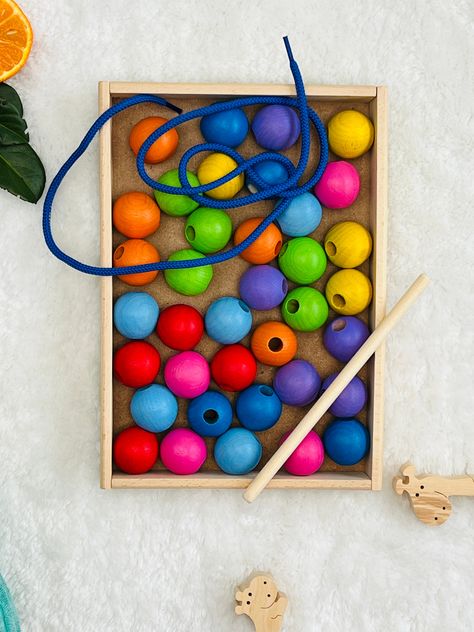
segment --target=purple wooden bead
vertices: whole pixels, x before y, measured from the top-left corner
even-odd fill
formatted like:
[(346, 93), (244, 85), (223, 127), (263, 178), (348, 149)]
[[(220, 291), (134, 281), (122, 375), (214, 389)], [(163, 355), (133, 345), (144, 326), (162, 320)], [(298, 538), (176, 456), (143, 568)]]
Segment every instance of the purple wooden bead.
[(335, 358), (343, 362), (348, 362), (351, 358), (367, 339), (369, 336), (369, 331), (368, 327), (363, 321), (356, 317), (352, 316), (340, 316), (327, 325), (323, 338), (323, 343), (328, 352)]
[[(336, 399), (329, 409), (329, 412), (336, 417), (348, 418), (356, 415), (362, 410), (366, 403), (367, 399), (367, 390), (363, 381), (356, 375), (348, 385)], [(337, 372), (324, 379), (322, 385), (320, 394), (327, 390), (339, 373)]]
[(262, 147), (269, 150), (278, 151), (287, 149), (293, 145), (297, 140), (300, 134), (300, 122), (298, 116), (294, 110), (287, 105), (267, 105), (260, 109), (255, 116), (252, 123), (252, 129), (257, 143)]
[(273, 382), (273, 387), (278, 396), (283, 403), (294, 406), (304, 406), (310, 403), (316, 398), (321, 386), (321, 379), (315, 368), (308, 362), (304, 360), (293, 360), (280, 368), (276, 373)]
[(282, 273), (277, 269), (269, 265), (257, 265), (249, 268), (242, 276), (240, 280), (239, 290), (241, 298), (253, 309), (258, 310), (269, 310), (274, 308), (281, 304), (288, 291), (288, 284), (286, 279)]

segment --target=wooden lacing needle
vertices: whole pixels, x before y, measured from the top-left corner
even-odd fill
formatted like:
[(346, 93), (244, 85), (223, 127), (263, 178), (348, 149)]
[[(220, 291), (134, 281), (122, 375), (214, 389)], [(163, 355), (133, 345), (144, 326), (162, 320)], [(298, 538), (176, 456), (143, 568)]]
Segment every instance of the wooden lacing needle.
[(235, 597), (237, 604), (234, 609), (237, 615), (245, 614), (253, 621), (256, 632), (280, 632), (283, 621), (283, 616), (288, 604), (288, 599), (283, 593), (279, 592), (274, 580), (271, 576), (267, 574), (255, 573), (249, 578), (244, 586), (238, 588)]

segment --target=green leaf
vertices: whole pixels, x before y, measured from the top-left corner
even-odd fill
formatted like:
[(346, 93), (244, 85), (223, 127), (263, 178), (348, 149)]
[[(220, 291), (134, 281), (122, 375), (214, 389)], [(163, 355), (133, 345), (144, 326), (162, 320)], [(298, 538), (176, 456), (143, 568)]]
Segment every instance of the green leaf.
[(36, 153), (29, 144), (24, 144), (20, 145), (14, 145), (0, 146), (0, 187), (28, 202), (36, 203), (42, 195), (45, 184), (45, 171), (40, 159)]
[(21, 100), (18, 94), (14, 88), (9, 85), (4, 83), (0, 83), (0, 99), (6, 102), (11, 104), (17, 111), (20, 117), (24, 116), (23, 115), (23, 109)]
[(0, 99), (0, 145), (4, 145), (23, 144), (28, 142), (29, 138), (26, 131), (27, 125), (24, 119), (19, 114), (12, 103), (3, 102)]

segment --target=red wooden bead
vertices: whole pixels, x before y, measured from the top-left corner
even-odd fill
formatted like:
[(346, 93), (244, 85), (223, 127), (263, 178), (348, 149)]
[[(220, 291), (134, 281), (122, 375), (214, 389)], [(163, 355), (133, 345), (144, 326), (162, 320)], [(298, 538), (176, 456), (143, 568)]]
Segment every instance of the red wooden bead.
[(158, 457), (159, 445), (156, 436), (152, 433), (135, 426), (123, 430), (115, 439), (113, 449), (114, 459), (116, 464), (119, 469), (129, 474), (141, 474), (150, 470), (155, 463)]
[(162, 311), (158, 320), (157, 327), (157, 333), (162, 342), (170, 348), (183, 351), (193, 349), (199, 342), (203, 334), (204, 327), (202, 315), (194, 308), (188, 305), (182, 304), (177, 304), (168, 307)]
[(214, 356), (211, 362), (211, 373), (214, 380), (221, 389), (227, 391), (239, 391), (244, 389), (251, 385), (256, 376), (257, 366), (255, 359), (250, 351), (241, 344), (234, 344), (222, 347)]
[(153, 382), (159, 371), (161, 362), (159, 353), (152, 345), (144, 341), (133, 341), (125, 344), (114, 353), (114, 373), (116, 378), (126, 386), (137, 388), (145, 386)]

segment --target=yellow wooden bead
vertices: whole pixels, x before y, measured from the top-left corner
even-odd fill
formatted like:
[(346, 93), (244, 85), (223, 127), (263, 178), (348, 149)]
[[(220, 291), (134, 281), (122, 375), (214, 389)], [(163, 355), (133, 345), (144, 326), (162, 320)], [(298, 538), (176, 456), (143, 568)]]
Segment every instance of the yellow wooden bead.
[[(220, 178), (234, 170), (238, 165), (232, 158), (222, 153), (215, 153), (209, 155), (200, 163), (197, 174), (200, 184), (208, 184)], [(206, 195), (215, 199), (224, 200), (233, 198), (244, 186), (244, 174), (242, 173), (226, 183), (208, 191)]]
[(351, 221), (345, 221), (334, 224), (327, 233), (324, 240), (324, 245), (325, 251), (330, 261), (335, 265), (341, 268), (354, 268), (359, 266), (370, 256), (372, 249), (372, 238), (368, 230), (363, 226), (357, 222)]
[(348, 159), (356, 158), (367, 152), (372, 146), (374, 139), (374, 126), (368, 117), (356, 110), (344, 110), (334, 115), (330, 120), (328, 124), (328, 139), (330, 148), (333, 153), (340, 157)]
[(331, 308), (338, 313), (344, 315), (355, 315), (365, 310), (370, 303), (372, 298), (372, 286), (370, 280), (364, 274), (357, 270), (351, 269), (340, 270), (330, 277), (326, 285), (326, 297)]

